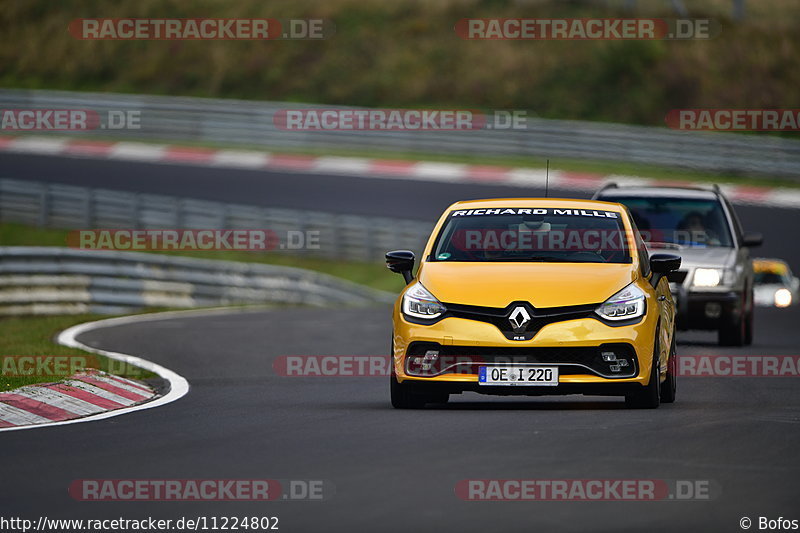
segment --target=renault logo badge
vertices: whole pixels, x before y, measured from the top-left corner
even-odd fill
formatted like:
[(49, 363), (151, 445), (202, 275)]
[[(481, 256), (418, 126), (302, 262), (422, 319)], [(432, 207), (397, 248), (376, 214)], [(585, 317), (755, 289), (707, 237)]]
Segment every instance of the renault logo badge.
[(511, 313), (509, 317), (509, 321), (513, 329), (513, 331), (519, 333), (524, 331), (531, 319), (530, 315), (526, 309), (526, 308), (522, 306), (517, 306)]

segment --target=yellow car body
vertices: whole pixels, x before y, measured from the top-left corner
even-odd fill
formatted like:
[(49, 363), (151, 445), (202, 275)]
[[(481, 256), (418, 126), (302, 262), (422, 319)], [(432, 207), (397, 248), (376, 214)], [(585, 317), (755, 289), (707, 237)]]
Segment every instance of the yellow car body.
[[(653, 368), (658, 374), (655, 381), (661, 401), (674, 401), (675, 367), (674, 355), (675, 309), (667, 278), (654, 272), (626, 208), (620, 204), (585, 200), (520, 198), (461, 201), (449, 207), (438, 221), (426, 245), (415, 277), (398, 297), (393, 309), (392, 396), (394, 407), (416, 407), (448, 400), (449, 394), (471, 391), (487, 394), (579, 394), (624, 395), (640, 407), (654, 407), (653, 400), (643, 400), (643, 391), (653, 387)], [(594, 213), (619, 217), (630, 262), (618, 263), (432, 260), (432, 253), (444, 226), (457, 212), (476, 213), (486, 210), (503, 209), (510, 212), (533, 209), (561, 213), (571, 209), (589, 216)], [(549, 386), (480, 386), (479, 381), (480, 366), (490, 366), (493, 361), (530, 369), (540, 366), (559, 367), (557, 384)], [(641, 317), (616, 323), (604, 319), (592, 311), (631, 284), (644, 294), (644, 311)], [(415, 319), (403, 311), (405, 293), (419, 283), (448, 310), (437, 320)], [(605, 349), (610, 346), (630, 358), (626, 368), (612, 372), (604, 365)], [(516, 311), (518, 318), (528, 316), (530, 331), (514, 334), (514, 324), (504, 325), (517, 305), (526, 311)], [(427, 358), (437, 357), (426, 372), (410, 370), (412, 363), (417, 370)], [(662, 391), (668, 379), (672, 391)], [(681, 261), (675, 256), (661, 256), (673, 260)]]

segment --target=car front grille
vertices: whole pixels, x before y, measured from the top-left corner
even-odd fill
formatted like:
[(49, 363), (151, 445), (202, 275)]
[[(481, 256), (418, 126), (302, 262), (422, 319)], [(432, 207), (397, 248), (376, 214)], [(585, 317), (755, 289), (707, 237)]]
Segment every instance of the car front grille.
[[(407, 351), (406, 368), (408, 374), (429, 377), (448, 373), (477, 374), (479, 366), (486, 365), (549, 364), (559, 366), (559, 373), (563, 375), (576, 374), (593, 374), (608, 378), (627, 378), (636, 376), (638, 372), (638, 362), (634, 348), (628, 343), (611, 343), (593, 347), (489, 347), (467, 346), (446, 346), (430, 342), (413, 342)], [(628, 363), (614, 371), (614, 362), (604, 361), (602, 353), (613, 353), (617, 362), (624, 360)], [(421, 366), (426, 356), (429, 363), (427, 369)]]
[[(598, 304), (544, 308), (536, 308), (526, 302), (515, 302), (504, 308), (485, 307), (448, 303), (444, 304), (447, 309), (447, 316), (490, 323), (494, 325), (510, 340), (529, 340), (545, 326), (549, 324), (570, 320), (593, 317)], [(523, 307), (530, 317), (530, 321), (522, 331), (514, 331), (510, 319), (513, 312), (517, 307)]]

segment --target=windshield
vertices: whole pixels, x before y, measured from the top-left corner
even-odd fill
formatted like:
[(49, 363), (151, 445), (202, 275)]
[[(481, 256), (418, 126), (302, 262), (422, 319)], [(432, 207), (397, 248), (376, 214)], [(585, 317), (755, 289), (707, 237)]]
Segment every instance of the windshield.
[(430, 261), (486, 262), (499, 261), (582, 263), (631, 263), (631, 258), (625, 231), (618, 213), (605, 211), (540, 208), (500, 208), (453, 211), (438, 236)]
[(786, 280), (779, 274), (772, 272), (756, 272), (754, 276), (755, 284), (760, 285), (781, 285), (786, 284)]
[(733, 247), (730, 229), (720, 203), (712, 199), (689, 199), (646, 197), (615, 197), (604, 196), (603, 200), (618, 202), (627, 206), (644, 240), (652, 245), (665, 244), (693, 247)]

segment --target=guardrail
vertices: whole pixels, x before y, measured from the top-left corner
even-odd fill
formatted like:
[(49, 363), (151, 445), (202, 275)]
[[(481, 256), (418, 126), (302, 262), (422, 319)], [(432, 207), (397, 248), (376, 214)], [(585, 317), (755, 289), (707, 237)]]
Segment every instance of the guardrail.
[(371, 289), (330, 276), (302, 269), (270, 265), (199, 259), (139, 252), (89, 251), (55, 247), (0, 247), (0, 315), (88, 313), (121, 314), (144, 308), (163, 307), (186, 308), (225, 305), (275, 303), (287, 304), (360, 306), (379, 302), (386, 303), (395, 300), (391, 293)]
[(110, 110), (140, 111), (142, 129), (102, 130), (102, 136), (130, 139), (196, 141), (211, 143), (257, 145), (272, 148), (372, 149), (384, 151), (403, 151), (465, 155), (476, 154), (581, 159), (649, 164), (714, 172), (782, 176), (800, 179), (800, 142), (776, 136), (677, 131), (664, 128), (578, 121), (548, 120), (529, 117), (525, 130), (504, 130), (490, 129), (460, 132), (406, 131), (288, 131), (277, 128), (272, 121), (275, 112), (284, 109), (305, 109), (331, 107), (291, 103), (100, 93), (1, 89), (0, 107), (24, 109), (92, 109), (102, 114)]
[(41, 182), (0, 178), (0, 220), (39, 226), (72, 229), (255, 229), (268, 229), (280, 235), (289, 232), (318, 232), (319, 248), (295, 250), (291, 253), (357, 261), (382, 261), (386, 251), (390, 249), (422, 250), (433, 225), (424, 222), (378, 217), (371, 217), (232, 204), (167, 196), (108, 190)]

